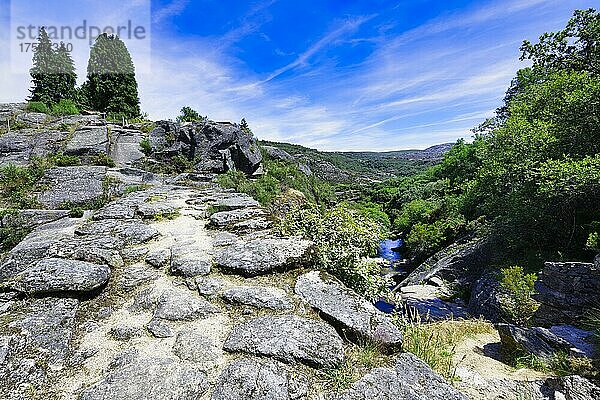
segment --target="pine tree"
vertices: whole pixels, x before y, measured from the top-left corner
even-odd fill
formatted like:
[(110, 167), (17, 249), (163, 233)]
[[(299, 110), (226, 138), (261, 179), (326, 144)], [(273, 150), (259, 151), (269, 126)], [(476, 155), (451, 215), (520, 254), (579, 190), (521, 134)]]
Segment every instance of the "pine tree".
[(56, 87), (54, 88), (55, 102), (57, 102), (63, 99), (75, 100), (76, 96), (76, 76), (74, 62), (64, 43), (62, 41), (56, 53), (56, 57), (57, 67), (55, 79)]
[(54, 74), (56, 70), (56, 54), (52, 48), (52, 44), (43, 26), (39, 32), (38, 42), (33, 51), (33, 66), (30, 70), (30, 74), (32, 78), (32, 87), (30, 90), (31, 95), (29, 101), (39, 101), (44, 103), (49, 106), (54, 102), (54, 98), (55, 78)]
[(139, 116), (140, 112), (137, 84), (135, 77), (135, 69), (130, 54), (122, 40), (117, 36), (104, 33), (98, 37), (91, 50), (87, 70), (87, 80), (83, 86), (82, 93), (85, 97), (84, 104), (95, 110), (131, 118)]

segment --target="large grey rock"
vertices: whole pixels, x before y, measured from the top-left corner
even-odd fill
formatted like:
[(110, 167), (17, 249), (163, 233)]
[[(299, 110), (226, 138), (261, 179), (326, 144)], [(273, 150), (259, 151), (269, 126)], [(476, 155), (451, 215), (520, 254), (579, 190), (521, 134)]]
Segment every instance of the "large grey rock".
[(554, 392), (554, 399), (576, 400), (589, 400), (600, 399), (600, 387), (599, 387), (587, 379), (576, 375), (574, 376), (568, 376), (556, 378), (551, 378), (547, 380), (547, 386), (556, 392)]
[(205, 374), (192, 364), (180, 363), (170, 358), (139, 358), (130, 363), (127, 363), (109, 373), (103, 380), (88, 388), (84, 389), (79, 398), (81, 400), (181, 400), (198, 399), (208, 390), (208, 384)]
[(0, 166), (5, 166), (9, 164), (22, 165), (27, 165), (33, 156), (43, 157), (58, 151), (67, 135), (66, 133), (55, 131), (44, 131), (40, 132), (33, 129), (26, 129), (22, 130), (14, 131), (0, 135)]
[(245, 276), (253, 276), (262, 275), (276, 271), (282, 271), (304, 266), (310, 263), (314, 254), (312, 242), (295, 238), (279, 239), (258, 239), (247, 241), (239, 241), (231, 245), (218, 250), (215, 259), (216, 265), (226, 272), (239, 274)]
[(155, 268), (163, 268), (169, 265), (171, 261), (171, 249), (160, 249), (149, 253), (145, 258), (146, 263), (147, 263)]
[(159, 274), (154, 270), (142, 263), (138, 264), (134, 264), (126, 267), (120, 275), (116, 287), (126, 292), (131, 291), (141, 286), (158, 278)]
[(195, 288), (198, 290), (198, 293), (204, 296), (213, 296), (220, 292), (221, 290), (226, 284), (222, 279), (216, 278), (197, 277), (194, 281)]
[(538, 279), (535, 286), (537, 293), (534, 297), (541, 305), (534, 316), (534, 323), (545, 326), (561, 324), (577, 324), (589, 309), (596, 307), (600, 302), (600, 266), (590, 263), (577, 263), (547, 262)]
[(10, 251), (7, 257), (0, 267), (0, 280), (12, 277), (40, 259), (51, 257), (57, 247), (59, 249), (61, 243), (72, 238), (79, 223), (72, 219), (65, 218), (54, 222), (42, 225), (35, 229)]
[(183, 360), (191, 361), (204, 371), (208, 371), (215, 368), (219, 363), (222, 356), (220, 348), (210, 339), (203, 335), (201, 331), (189, 329), (181, 330), (177, 335), (173, 347), (173, 353)]
[(333, 328), (326, 324), (318, 321), (291, 315), (283, 316), (265, 316), (256, 318), (234, 327), (223, 347), (226, 351), (235, 352), (243, 352), (247, 354), (271, 357), (287, 363), (300, 362), (313, 367), (322, 368), (330, 368), (339, 364), (343, 359), (343, 344), (342, 340)]
[(140, 146), (140, 142), (145, 139), (144, 133), (138, 130), (126, 129), (114, 126), (111, 126), (110, 146), (110, 150), (109, 154), (118, 167), (122, 167), (135, 165), (139, 163), (145, 156)]
[(283, 150), (276, 147), (270, 146), (262, 146), (262, 149), (265, 150), (269, 157), (275, 160), (291, 162), (295, 162), (295, 158), (287, 152)]
[(69, 216), (69, 210), (40, 210), (32, 209), (30, 210), (20, 210), (4, 215), (1, 219), (1, 226), (4, 227), (25, 228), (32, 229), (44, 224), (50, 223)]
[(0, 346), (0, 399), (24, 399), (30, 397), (31, 386), (37, 388), (41, 392), (51, 384), (53, 372), (63, 369), (67, 363), (75, 327), (75, 317), (79, 304), (79, 300), (68, 298), (45, 298), (41, 299), (26, 299), (17, 301), (8, 309), (0, 312), (0, 332), (1, 342), (5, 344)]
[(164, 291), (158, 300), (157, 308), (153, 317), (172, 321), (185, 320), (193, 320), (207, 316), (211, 314), (218, 313), (219, 309), (207, 301), (196, 296), (190, 291), (182, 289), (169, 289)]
[(418, 400), (467, 400), (466, 396), (454, 388), (432, 370), (423, 362), (415, 356), (409, 353), (404, 353), (398, 359), (394, 369), (382, 368), (376, 368), (351, 386), (351, 388), (341, 394), (337, 399), (342, 400), (388, 400), (395, 399)]
[(84, 206), (94, 202), (100, 201), (104, 195), (104, 187), (103, 183), (106, 175), (107, 167), (93, 166), (76, 166), (72, 167), (59, 167), (48, 170), (40, 180), (40, 185), (49, 187), (38, 195), (37, 199), (40, 203), (49, 208), (58, 208), (68, 205), (79, 205)]
[(309, 385), (305, 377), (300, 374), (289, 372), (284, 365), (270, 360), (256, 359), (240, 359), (230, 364), (222, 373), (217, 383), (211, 398), (213, 400), (301, 400), (307, 397)]
[(245, 208), (243, 209), (234, 209), (236, 210), (218, 212), (210, 216), (210, 224), (215, 227), (220, 228), (224, 228), (233, 225), (237, 223), (258, 217), (264, 216), (265, 212), (258, 208)]
[(508, 354), (513, 354), (517, 352), (525, 352), (536, 356), (542, 359), (551, 359), (556, 352), (564, 352), (573, 353), (570, 355), (577, 355), (577, 352), (571, 351), (572, 344), (559, 337), (547, 329), (539, 327), (528, 328), (520, 327), (514, 325), (501, 323), (496, 325), (502, 344), (502, 351)]
[(130, 220), (104, 219), (106, 220), (93, 221), (77, 229), (76, 233), (80, 235), (99, 235), (114, 236), (122, 240), (129, 245), (142, 244), (158, 236), (159, 232), (153, 227), (148, 225), (137, 219)]
[(235, 169), (250, 175), (254, 174), (261, 166), (262, 160), (262, 155), (255, 138), (243, 131), (237, 124), (208, 121), (181, 124), (165, 121), (159, 121), (155, 130), (149, 134), (149, 139), (153, 152), (153, 157), (168, 163), (174, 156), (183, 156), (190, 160), (196, 160), (195, 170), (220, 173)]
[(109, 267), (105, 265), (99, 265), (86, 262), (54, 258), (40, 260), (35, 264), (21, 272), (8, 281), (2, 284), (7, 288), (31, 294), (39, 294), (69, 292), (89, 292), (99, 288), (107, 283), (110, 277), (111, 272)]
[(428, 259), (407, 276), (400, 286), (415, 285), (426, 283), (430, 279), (436, 277), (446, 281), (469, 287), (477, 280), (493, 258), (493, 245), (486, 239), (477, 238), (466, 242), (454, 244), (436, 254)]
[(473, 286), (468, 305), (468, 310), (473, 316), (477, 317), (481, 316), (492, 322), (499, 322), (503, 320), (502, 302), (506, 292), (501, 288), (499, 275), (492, 273), (483, 275)]
[(65, 148), (65, 153), (70, 155), (85, 156), (93, 156), (101, 154), (108, 154), (109, 148), (108, 130), (106, 126), (84, 126), (76, 130), (71, 138), (68, 142)]
[(233, 303), (253, 306), (259, 308), (267, 308), (275, 310), (288, 310), (293, 309), (293, 304), (286, 292), (281, 289), (273, 287), (245, 286), (238, 286), (229, 289), (222, 293), (222, 297), (229, 302)]
[(356, 340), (366, 339), (378, 342), (388, 351), (400, 350), (402, 345), (402, 335), (398, 328), (382, 313), (369, 302), (344, 286), (334, 278), (324, 273), (313, 271), (299, 277), (295, 287), (295, 292), (308, 302), (310, 306), (318, 310), (322, 316), (344, 332), (344, 336)]
[(550, 332), (571, 344), (570, 352), (573, 354), (578, 354), (590, 358), (594, 358), (596, 352), (594, 344), (595, 340), (595, 333), (592, 331), (588, 331), (569, 325), (557, 325), (549, 328)]

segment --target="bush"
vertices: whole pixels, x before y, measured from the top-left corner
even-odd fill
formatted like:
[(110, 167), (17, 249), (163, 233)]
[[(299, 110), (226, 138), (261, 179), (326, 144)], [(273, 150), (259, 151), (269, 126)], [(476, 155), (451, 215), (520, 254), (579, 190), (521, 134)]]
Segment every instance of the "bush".
[(26, 107), (26, 111), (32, 112), (36, 112), (48, 114), (50, 113), (50, 111), (48, 107), (45, 103), (38, 101), (32, 101), (28, 103)]
[(68, 115), (76, 115), (80, 113), (80, 112), (76, 105), (74, 101), (67, 99), (61, 99), (58, 104), (53, 104), (51, 111), (53, 115), (57, 115), (61, 116)]
[(597, 232), (593, 232), (589, 234), (586, 244), (586, 247), (591, 250), (596, 251), (600, 251), (600, 234)]
[(318, 267), (327, 271), (338, 278), (347, 286), (369, 298), (375, 299), (388, 289), (390, 282), (380, 275), (380, 270), (378, 264), (368, 261), (367, 257), (375, 255), (380, 242), (385, 236), (385, 230), (374, 221), (353, 210), (347, 204), (343, 203), (325, 211), (309, 203), (305, 207), (292, 209), (278, 224), (276, 229), (282, 234), (289, 235), (299, 235), (314, 242), (318, 250)]
[(0, 168), (0, 206), (7, 208), (21, 209), (28, 208), (36, 208), (38, 204), (31, 194), (38, 180), (41, 178), (45, 171), (51, 164), (45, 159), (35, 157), (30, 160), (30, 165), (23, 167), (17, 166), (10, 164), (4, 167)]
[(143, 153), (147, 156), (150, 156), (152, 153), (152, 147), (148, 139), (141, 140), (139, 144), (141, 148)]
[(536, 274), (525, 274), (522, 267), (518, 266), (513, 266), (502, 270), (502, 276), (500, 282), (502, 288), (506, 290), (507, 295), (502, 297), (501, 304), (502, 310), (511, 321), (518, 325), (523, 325), (527, 324), (537, 310), (540, 304), (531, 297), (535, 294), (534, 284), (537, 279)]
[(105, 153), (101, 153), (99, 154), (93, 158), (92, 163), (93, 165), (102, 166), (106, 166), (112, 168), (114, 168), (116, 165), (113, 159), (110, 157)]
[(57, 153), (48, 157), (51, 164), (61, 167), (68, 166), (73, 166), (80, 165), (81, 159), (77, 156), (65, 155), (62, 153)]

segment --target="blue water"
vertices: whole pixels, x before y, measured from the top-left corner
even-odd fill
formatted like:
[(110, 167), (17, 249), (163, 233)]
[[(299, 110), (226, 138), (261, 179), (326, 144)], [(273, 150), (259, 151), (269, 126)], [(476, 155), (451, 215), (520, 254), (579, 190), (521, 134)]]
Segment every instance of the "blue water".
[[(402, 240), (392, 240), (388, 239), (381, 242), (378, 251), (378, 256), (390, 262), (390, 266), (394, 267), (392, 268), (398, 272), (404, 272), (403, 268), (399, 266), (395, 266), (392, 264), (395, 262), (401, 261), (402, 257), (399, 252), (393, 250), (400, 248), (403, 244)], [(381, 299), (374, 303), (375, 307), (381, 311), (385, 313), (393, 313), (395, 309), (395, 305), (389, 303)], [(396, 286), (395, 284), (390, 287), (390, 291)]]
[(401, 261), (402, 258), (399, 252), (392, 250), (398, 248), (403, 245), (403, 241), (400, 239), (396, 240), (392, 240), (388, 239), (381, 242), (378, 251), (378, 256), (387, 260), (391, 262), (397, 261)]

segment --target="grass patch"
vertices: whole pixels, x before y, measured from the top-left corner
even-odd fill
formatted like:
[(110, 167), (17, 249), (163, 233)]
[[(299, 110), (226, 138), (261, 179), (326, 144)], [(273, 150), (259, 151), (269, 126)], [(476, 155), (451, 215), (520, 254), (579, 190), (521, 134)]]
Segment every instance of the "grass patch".
[(455, 346), (465, 339), (480, 334), (491, 334), (496, 333), (493, 325), (481, 319), (467, 320), (451, 320), (432, 323), (423, 323), (418, 313), (411, 319), (397, 317), (396, 322), (403, 332), (404, 338), (403, 347), (405, 351), (411, 352), (421, 359), (440, 375), (447, 379), (452, 380), (455, 376), (456, 363), (454, 362)]
[(149, 188), (151, 186), (149, 185), (141, 184), (143, 185), (133, 185), (127, 186), (124, 190), (124, 194), (128, 194), (136, 192), (145, 190)]
[(344, 361), (338, 367), (319, 371), (319, 384), (328, 390), (339, 391), (347, 389), (352, 384), (368, 373), (374, 368), (391, 366), (392, 363), (390, 357), (384, 354), (376, 343), (369, 342), (365, 342), (358, 345), (350, 345), (346, 348)]
[(92, 159), (92, 164), (98, 166), (104, 166), (108, 167), (113, 168), (117, 165), (116, 164), (112, 158), (105, 153), (100, 153)]

